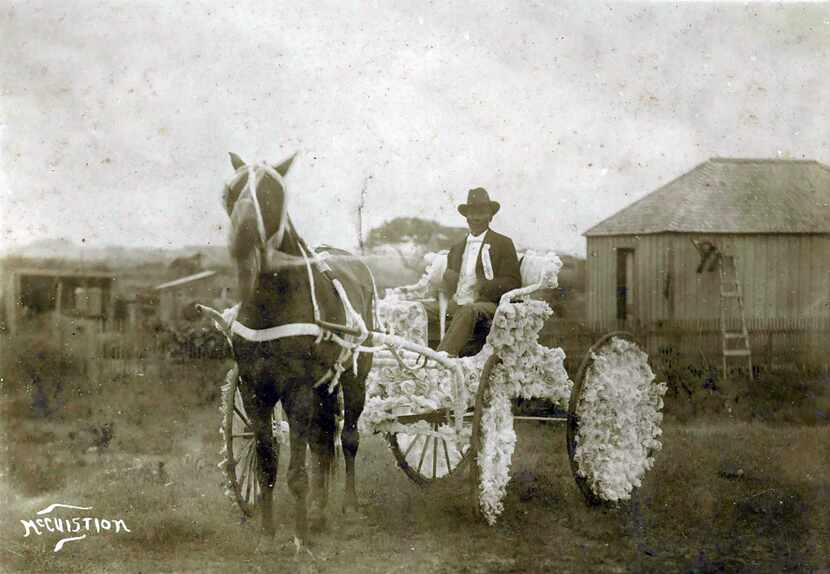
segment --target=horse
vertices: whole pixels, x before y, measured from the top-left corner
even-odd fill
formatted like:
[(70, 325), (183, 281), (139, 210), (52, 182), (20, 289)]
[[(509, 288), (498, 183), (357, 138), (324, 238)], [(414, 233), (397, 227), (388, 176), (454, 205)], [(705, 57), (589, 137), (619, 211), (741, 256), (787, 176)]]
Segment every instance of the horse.
[[(280, 401), (290, 425), (290, 459), (286, 482), (294, 498), (294, 540), (298, 551), (304, 547), (309, 533), (325, 527), (329, 474), (334, 457), (338, 400), (332, 386), (338, 376), (343, 392), (343, 423), (341, 441), (346, 473), (343, 512), (356, 511), (355, 461), (360, 439), (357, 424), (365, 403), (365, 381), (372, 364), (371, 353), (361, 353), (344, 363), (344, 348), (329, 337), (296, 332), (276, 339), (245, 337), (233, 331), (230, 342), (239, 371), (240, 392), (253, 429), (259, 463), (257, 478), (262, 490), (261, 511), (262, 529), (267, 536), (275, 535), (272, 501), (278, 461), (271, 425), (271, 412)], [(295, 156), (275, 165), (248, 165), (235, 154), (230, 154), (234, 173), (223, 189), (223, 205), (230, 219), (229, 252), (237, 270), (241, 299), (235, 322), (251, 332), (262, 333), (298, 325), (347, 325), (350, 312), (359, 314), (364, 334), (373, 328), (376, 291), (370, 269), (362, 262), (345, 251), (329, 250), (336, 255), (322, 260), (308, 248), (288, 216), (286, 178)], [(309, 482), (306, 466), (307, 446), (312, 454), (311, 511), (307, 509)]]

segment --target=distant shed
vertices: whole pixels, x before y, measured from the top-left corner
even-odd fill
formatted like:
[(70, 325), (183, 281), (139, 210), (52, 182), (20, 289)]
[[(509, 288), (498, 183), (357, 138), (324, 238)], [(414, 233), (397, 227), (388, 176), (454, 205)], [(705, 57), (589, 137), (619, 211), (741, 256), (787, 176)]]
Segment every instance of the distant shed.
[(102, 331), (110, 328), (113, 314), (113, 301), (112, 294), (115, 278), (111, 272), (31, 267), (4, 269), (3, 302), (6, 330), (12, 334), (29, 324), (43, 324), (38, 320), (53, 317), (68, 317), (77, 322), (93, 325), (95, 330)]
[(792, 160), (711, 158), (585, 232), (587, 240), (587, 319), (599, 329), (660, 324), (664, 322), (717, 320), (720, 315), (720, 279), (717, 266), (704, 265), (700, 245), (708, 245), (723, 254), (734, 256), (743, 296), (745, 317), (754, 330), (784, 326), (808, 328), (830, 318), (830, 168), (815, 161)]

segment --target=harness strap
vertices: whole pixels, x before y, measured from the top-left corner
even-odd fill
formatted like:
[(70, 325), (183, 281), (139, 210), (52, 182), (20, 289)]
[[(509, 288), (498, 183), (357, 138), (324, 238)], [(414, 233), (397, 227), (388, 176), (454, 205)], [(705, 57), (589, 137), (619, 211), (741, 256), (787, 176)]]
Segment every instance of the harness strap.
[(320, 311), (316, 296), (316, 292), (313, 272), (308, 254), (302, 244), (298, 241), (298, 245), (302, 254), (306, 265), (309, 281), (310, 293), (315, 321), (321, 321), (321, 316)]
[(302, 241), (298, 241), (298, 245), (305, 261), (308, 273), (315, 321), (320, 321), (320, 312), (316, 297), (311, 260), (332, 283), (344, 309), (346, 318), (346, 324), (359, 330), (360, 334), (350, 341), (346, 338), (338, 336), (334, 333), (321, 331), (316, 342), (319, 343), (324, 337), (337, 343), (341, 348), (339, 355), (331, 369), (315, 383), (314, 387), (318, 387), (328, 381), (330, 393), (338, 383), (340, 376), (345, 369), (344, 365), (351, 357), (353, 373), (357, 374), (357, 362), (361, 350), (365, 348), (361, 344), (370, 336), (365, 324), (359, 313), (354, 309), (340, 280), (334, 276), (329, 265), (313, 252), (309, 253)]
[(320, 326), (312, 323), (294, 323), (282, 325), (264, 329), (252, 329), (243, 325), (239, 321), (234, 321), (231, 327), (232, 332), (249, 341), (254, 342), (265, 342), (288, 337), (301, 336), (310, 336), (319, 337), (323, 332)]
[(260, 239), (260, 243), (263, 248), (265, 248), (267, 241), (266, 231), (261, 209), (257, 195), (256, 172), (255, 166), (249, 165), (248, 168), (248, 187), (255, 210), (257, 227)]
[(288, 192), (287, 185), (280, 173), (265, 162), (260, 167), (273, 179), (279, 183), (283, 191), (284, 197), (283, 207), (278, 225), (277, 231), (268, 239), (268, 243), (276, 249), (278, 249), (283, 239), (286, 229)]

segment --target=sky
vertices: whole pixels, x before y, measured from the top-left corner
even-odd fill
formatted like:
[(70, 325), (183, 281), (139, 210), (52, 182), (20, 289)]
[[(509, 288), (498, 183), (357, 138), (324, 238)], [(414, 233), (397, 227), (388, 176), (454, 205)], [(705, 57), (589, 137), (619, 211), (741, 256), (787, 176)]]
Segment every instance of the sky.
[(166, 246), (225, 243), (227, 217), (220, 204), (222, 183), (232, 174), (227, 152), (233, 151), (247, 160), (275, 162), (300, 152), (289, 176), (289, 213), (306, 240), (354, 249), (371, 228), (395, 217), (422, 216), (450, 225), (465, 225), (456, 208), (470, 188), (483, 186), (503, 205), (492, 226), (521, 245), (584, 255), (585, 230), (710, 157), (786, 157), (830, 162), (830, 4), (565, 2), (244, 2), (0, 2), (0, 245), (7, 248), (46, 238), (64, 238), (89, 245)]

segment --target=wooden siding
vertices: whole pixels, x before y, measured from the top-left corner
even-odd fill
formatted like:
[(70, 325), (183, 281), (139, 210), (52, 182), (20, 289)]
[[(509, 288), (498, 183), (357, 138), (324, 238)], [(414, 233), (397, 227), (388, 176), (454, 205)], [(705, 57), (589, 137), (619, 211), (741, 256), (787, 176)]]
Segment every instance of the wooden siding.
[[(677, 320), (631, 326), (587, 325), (583, 322), (571, 321), (554, 318), (546, 323), (541, 335), (542, 344), (563, 349), (566, 355), (565, 366), (573, 377), (588, 348), (603, 335), (614, 328), (626, 328), (648, 354), (651, 366), (661, 376), (665, 376), (666, 369), (689, 366), (708, 372), (711, 368), (720, 369), (722, 355), (720, 319), (694, 320)], [(754, 319), (747, 322), (752, 352), (753, 367), (761, 371), (800, 370), (830, 372), (830, 356), (827, 352), (827, 342), (830, 337), (830, 317), (798, 319)], [(728, 369), (746, 369), (747, 361), (742, 356), (727, 360)], [(728, 323), (729, 330), (738, 330), (738, 321), (732, 320)]]
[(587, 317), (589, 324), (616, 324), (616, 249), (631, 248), (635, 249), (634, 320), (643, 323), (670, 320), (719, 319), (719, 275), (717, 270), (696, 273), (701, 258), (690, 239), (710, 241), (725, 253), (734, 255), (743, 292), (746, 319), (770, 320), (830, 317), (830, 235), (721, 235), (665, 233), (639, 236), (587, 237)]

